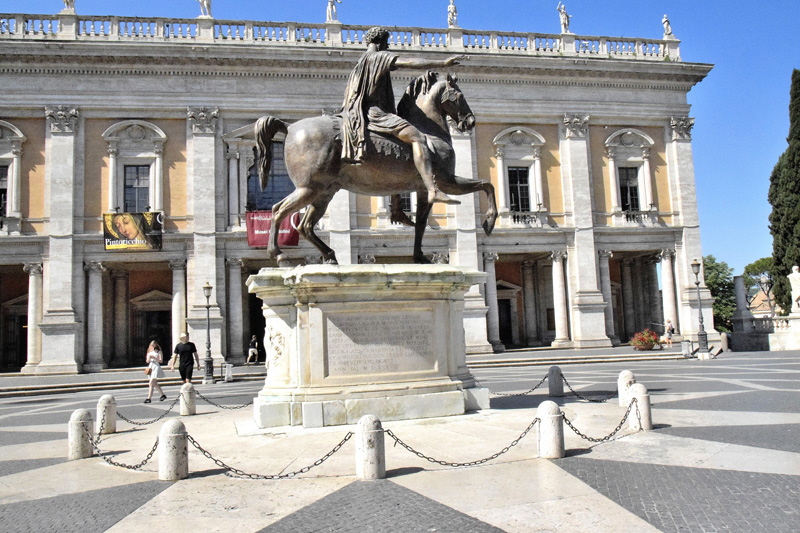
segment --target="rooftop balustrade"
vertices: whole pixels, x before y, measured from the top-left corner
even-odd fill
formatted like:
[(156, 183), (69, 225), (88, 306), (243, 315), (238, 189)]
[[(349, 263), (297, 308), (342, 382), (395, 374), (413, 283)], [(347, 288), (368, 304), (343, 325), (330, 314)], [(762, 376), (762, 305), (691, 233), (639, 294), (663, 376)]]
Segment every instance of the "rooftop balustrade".
[[(175, 43), (269, 46), (289, 46), (363, 48), (363, 37), (369, 26), (344, 25), (337, 23), (260, 22), (235, 20), (151, 18), (107, 16), (0, 14), (0, 41), (16, 40)], [(680, 61), (680, 41), (676, 39), (652, 39), (512, 32), (478, 31), (455, 28), (445, 29), (394, 27), (390, 29), (390, 47), (401, 50), (444, 51), (453, 53), (496, 54), (659, 61)]]

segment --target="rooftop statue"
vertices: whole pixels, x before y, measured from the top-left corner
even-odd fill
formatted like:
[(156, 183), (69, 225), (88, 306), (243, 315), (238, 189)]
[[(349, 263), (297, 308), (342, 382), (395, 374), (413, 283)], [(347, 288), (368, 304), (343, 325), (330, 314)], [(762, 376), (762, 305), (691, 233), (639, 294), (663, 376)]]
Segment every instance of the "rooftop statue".
[(671, 36), (672, 36), (672, 30), (670, 22), (666, 13), (664, 15), (662, 19), (662, 23), (664, 30), (664, 37)]
[(342, 0), (328, 0), (326, 15), (326, 22), (338, 22), (338, 17), (336, 3), (342, 4)]
[[(389, 31), (376, 26), (363, 35), (368, 47), (349, 76), (341, 114), (304, 119), (290, 125), (274, 117), (261, 117), (256, 125), (262, 188), (266, 185), (271, 161), (272, 137), (279, 132), (285, 133), (284, 154), (287, 173), (297, 189), (273, 206), (273, 218), (267, 255), (279, 258), (278, 231), (281, 221), (292, 213), (307, 207), (298, 229), (301, 234), (319, 249), (325, 262), (336, 263), (335, 253), (314, 232), (314, 227), (324, 214), (335, 193), (342, 189), (365, 195), (392, 196), (391, 220), (416, 227), (413, 260), (418, 263), (428, 262), (422, 253), (421, 243), (433, 202), (458, 203), (447, 196), (485, 191), (489, 201), (484, 228), (488, 236), (492, 231), (497, 215), (493, 186), (487, 182), (455, 175), (455, 157), (447, 120), (449, 116), (461, 132), (475, 128), (475, 118), (455, 78), (448, 75), (443, 81), (431, 70), (411, 81), (396, 109), (389, 72), (396, 69), (425, 69), (455, 65), (460, 58), (456, 56), (440, 61), (400, 57), (388, 51)], [(399, 195), (405, 192), (418, 192), (415, 222), (411, 221), (400, 206)]]
[(211, 10), (212, 4), (212, 0), (196, 0), (199, 2), (201, 10), (201, 17), (212, 18)]
[(64, 11), (74, 11), (75, 9), (75, 0), (63, 0), (64, 5), (65, 7)]
[(559, 1), (557, 8), (559, 12), (559, 16), (561, 28), (561, 33), (570, 33), (569, 28), (571, 15), (567, 13), (565, 5), (564, 5)]
[(457, 9), (454, 3), (454, 0), (450, 0), (450, 3), (448, 7), (448, 27), (453, 28), (458, 28), (457, 21)]
[(796, 265), (792, 267), (792, 273), (787, 276), (790, 282), (792, 303), (791, 306), (791, 313), (796, 313), (800, 312), (800, 268)]

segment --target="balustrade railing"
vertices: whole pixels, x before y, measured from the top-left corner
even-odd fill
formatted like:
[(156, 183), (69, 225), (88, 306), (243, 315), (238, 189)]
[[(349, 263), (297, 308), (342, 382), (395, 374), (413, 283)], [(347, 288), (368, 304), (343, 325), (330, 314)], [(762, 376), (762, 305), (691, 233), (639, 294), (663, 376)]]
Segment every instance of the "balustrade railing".
[[(335, 24), (308, 24), (230, 20), (84, 16), (63, 14), (54, 15), (0, 14), (0, 40), (46, 40), (111, 41), (194, 42), (278, 46), (289, 45), (351, 47), (363, 48), (363, 35), (369, 27)], [(513, 32), (476, 31), (457, 28), (440, 29), (394, 27), (390, 29), (390, 46), (395, 49), (441, 50), (456, 53), (493, 54), (515, 54), (541, 56), (562, 56), (623, 59), (634, 60), (680, 61), (679, 41), (674, 39), (632, 39), (564, 34), (544, 34)]]

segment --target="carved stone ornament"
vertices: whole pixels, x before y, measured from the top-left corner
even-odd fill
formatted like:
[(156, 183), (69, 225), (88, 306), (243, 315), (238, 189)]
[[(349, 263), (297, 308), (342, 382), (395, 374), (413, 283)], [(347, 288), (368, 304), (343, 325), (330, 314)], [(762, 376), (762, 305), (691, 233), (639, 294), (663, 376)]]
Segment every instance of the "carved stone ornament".
[(588, 132), (588, 124), (590, 116), (586, 115), (573, 114), (572, 116), (565, 114), (563, 119), (566, 130), (566, 138), (584, 138)]
[(551, 252), (551, 259), (555, 262), (562, 262), (567, 256), (567, 251), (565, 250), (557, 250)]
[(193, 133), (198, 134), (212, 134), (216, 133), (216, 127), (219, 114), (219, 108), (209, 109), (204, 107), (198, 108), (187, 108), (187, 117), (191, 120)]
[(146, 133), (143, 127), (137, 124), (134, 124), (127, 128), (126, 133), (130, 140), (134, 142), (138, 142), (142, 141), (145, 137)]
[(695, 123), (695, 119), (687, 116), (688, 117), (671, 117), (670, 122), (670, 126), (672, 130), (672, 140), (691, 140), (691, 131)]
[(77, 133), (79, 114), (77, 107), (67, 107), (60, 105), (56, 107), (47, 107), (45, 110), (45, 115), (50, 126), (51, 133)]
[(267, 347), (268, 357), (273, 363), (279, 361), (285, 350), (285, 339), (283, 333), (278, 330), (271, 325), (267, 325), (267, 337), (269, 341)]
[(24, 272), (28, 273), (30, 275), (42, 275), (43, 267), (41, 263), (26, 263), (23, 268)]
[(360, 255), (358, 256), (358, 260), (359, 264), (374, 264), (376, 263), (376, 259), (374, 255), (370, 255), (369, 254), (365, 255)]

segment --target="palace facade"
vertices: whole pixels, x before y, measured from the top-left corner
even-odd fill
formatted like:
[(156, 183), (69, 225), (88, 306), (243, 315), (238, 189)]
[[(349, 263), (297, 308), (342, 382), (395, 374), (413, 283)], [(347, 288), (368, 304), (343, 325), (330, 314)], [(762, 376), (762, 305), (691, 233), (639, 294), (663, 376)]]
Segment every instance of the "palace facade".
[[(27, 373), (92, 372), (105, 368), (142, 365), (147, 342), (157, 338), (168, 353), (182, 331), (189, 331), (202, 354), (208, 330), (213, 357), (243, 363), (251, 335), (263, 336), (262, 304), (244, 286), (248, 275), (277, 265), (261, 247), (248, 245), (247, 219), (291, 192), (278, 142), (269, 188), (261, 192), (254, 173), (254, 122), (268, 114), (290, 121), (338, 110), (348, 75), (363, 50), (363, 26), (190, 19), (99, 17), (64, 12), (56, 15), (0, 14), (0, 369)], [(481, 194), (462, 196), (460, 206), (435, 205), (423, 246), (433, 260), (487, 272), (487, 282), (467, 294), (465, 327), (469, 352), (496, 352), (511, 346), (604, 347), (626, 342), (636, 332), (671, 320), (683, 338), (696, 338), (698, 311), (712, 324), (712, 298), (703, 285), (699, 302), (690, 263), (702, 259), (687, 93), (709, 73), (711, 65), (681, 61), (680, 42), (670, 35), (654, 39), (392, 27), (390, 51), (440, 59), (463, 53), (470, 57), (451, 70), (476, 117), (477, 127), (466, 135), (453, 130), (458, 175), (492, 181), (496, 188), (500, 216), (491, 237), (480, 228), (488, 200)], [(318, 228), (342, 264), (410, 262), (414, 229), (390, 223), (388, 198), (360, 196), (340, 190)], [(319, 261), (317, 250), (304, 241), (283, 250), (294, 265)], [(393, 82), (397, 97), (419, 72), (396, 71)], [(206, 282), (213, 286), (209, 299), (202, 292)], [(403, 198), (413, 210), (414, 194)]]

